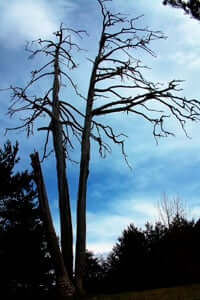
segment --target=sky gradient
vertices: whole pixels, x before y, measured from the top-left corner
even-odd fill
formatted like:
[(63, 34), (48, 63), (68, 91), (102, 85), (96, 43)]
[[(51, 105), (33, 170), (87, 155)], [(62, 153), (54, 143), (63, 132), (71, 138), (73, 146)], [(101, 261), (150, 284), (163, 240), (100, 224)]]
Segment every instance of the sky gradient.
[[(117, 131), (122, 132), (128, 136), (126, 143), (126, 151), (132, 171), (127, 166), (117, 146), (112, 146), (112, 154), (103, 159), (100, 158), (96, 146), (92, 148), (90, 177), (88, 187), (87, 224), (87, 248), (97, 253), (108, 253), (123, 231), (131, 222), (140, 227), (148, 221), (153, 222), (159, 219), (157, 205), (164, 192), (169, 198), (180, 197), (185, 203), (189, 210), (189, 217), (200, 217), (200, 141), (199, 136), (200, 124), (188, 123), (187, 128), (189, 139), (173, 120), (167, 125), (174, 130), (175, 137), (160, 139), (157, 145), (152, 133), (152, 126), (145, 121), (136, 117), (127, 117), (125, 113), (111, 116), (111, 124)], [(80, 67), (75, 72), (75, 78), (82, 93), (86, 96), (89, 81), (89, 77), (92, 65), (87, 58), (95, 58), (101, 26), (100, 11), (96, 0), (55, 0), (13, 0), (0, 3), (1, 30), (0, 35), (0, 73), (1, 79), (0, 90), (15, 84), (22, 87), (30, 80), (30, 71), (42, 62), (42, 58), (33, 60), (28, 59), (28, 53), (24, 51), (26, 42), (40, 38), (52, 38), (52, 33), (59, 29), (61, 21), (68, 27), (87, 31), (89, 35), (79, 41), (82, 48), (87, 50), (75, 55)], [(145, 72), (147, 79), (157, 82), (167, 82), (174, 79), (184, 80), (181, 86), (184, 90), (180, 93), (189, 98), (200, 99), (199, 92), (200, 55), (199, 24), (181, 11), (162, 5), (162, 1), (153, 1), (113, 0), (111, 7), (114, 11), (128, 13), (132, 17), (144, 15), (140, 22), (142, 27), (146, 26), (154, 30), (160, 30), (169, 38), (153, 42), (151, 47), (156, 54), (156, 58), (146, 54), (136, 53), (145, 65), (152, 68)], [(35, 149), (41, 152), (43, 136), (36, 131), (34, 136), (27, 139), (24, 132), (17, 133), (9, 131), (4, 137), (5, 128), (15, 126), (17, 122), (17, 116), (10, 119), (6, 114), (10, 99), (10, 92), (0, 92), (1, 107), (0, 128), (1, 147), (8, 138), (14, 142), (19, 140), (21, 162), (20, 168), (30, 168), (29, 154)], [(57, 194), (54, 154), (53, 154), (42, 164), (56, 227), (59, 228)], [(78, 174), (78, 165), (70, 163), (68, 167), (74, 225), (75, 223)], [(79, 159), (80, 152), (78, 147), (72, 155), (75, 159)], [(40, 86), (36, 92), (37, 95), (45, 86)], [(67, 90), (62, 95), (68, 97)]]

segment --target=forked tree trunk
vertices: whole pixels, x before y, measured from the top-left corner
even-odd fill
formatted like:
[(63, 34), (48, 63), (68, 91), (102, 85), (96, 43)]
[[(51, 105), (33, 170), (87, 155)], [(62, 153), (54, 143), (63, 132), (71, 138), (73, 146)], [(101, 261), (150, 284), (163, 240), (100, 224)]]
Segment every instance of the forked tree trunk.
[(44, 181), (42, 172), (39, 160), (39, 156), (37, 152), (30, 155), (34, 172), (34, 178), (37, 186), (38, 192), (39, 203), (41, 211), (48, 244), (50, 253), (53, 261), (55, 270), (56, 276), (57, 289), (59, 297), (66, 298), (72, 298), (75, 293), (75, 289), (70, 279), (67, 271), (65, 267), (64, 261), (59, 247), (59, 244), (54, 227), (49, 206), (47, 194)]

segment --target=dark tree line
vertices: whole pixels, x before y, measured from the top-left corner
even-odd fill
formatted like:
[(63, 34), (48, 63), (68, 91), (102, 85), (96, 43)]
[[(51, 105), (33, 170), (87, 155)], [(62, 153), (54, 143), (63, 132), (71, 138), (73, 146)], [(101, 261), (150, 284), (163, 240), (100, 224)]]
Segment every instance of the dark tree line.
[(86, 285), (91, 292), (98, 292), (113, 293), (126, 291), (141, 290), (180, 285), (185, 285), (200, 282), (200, 259), (199, 255), (200, 251), (200, 220), (196, 221), (189, 221), (182, 217), (177, 215), (168, 227), (158, 222), (154, 225), (147, 223), (143, 230), (138, 228), (131, 224), (123, 232), (123, 233), (105, 261), (100, 260), (90, 253), (88, 263), (88, 272), (85, 279)]
[(27, 171), (14, 173), (14, 169), (19, 161), (18, 154), (18, 146), (17, 142), (14, 146), (8, 141), (0, 151), (0, 298), (3, 299), (15, 297), (30, 299), (34, 297), (44, 296), (52, 290), (54, 281), (54, 270), (48, 250), (42, 221), (37, 199), (37, 192), (34, 186), (32, 174)]

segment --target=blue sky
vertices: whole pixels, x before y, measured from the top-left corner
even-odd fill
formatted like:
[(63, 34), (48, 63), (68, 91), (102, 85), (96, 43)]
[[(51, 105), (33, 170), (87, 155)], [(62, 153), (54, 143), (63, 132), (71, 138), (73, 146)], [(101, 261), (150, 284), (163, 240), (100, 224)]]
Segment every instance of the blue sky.
[[(91, 166), (88, 188), (88, 199), (87, 214), (88, 218), (87, 233), (87, 240), (88, 248), (96, 253), (104, 253), (110, 251), (122, 231), (132, 222), (141, 228), (147, 220), (153, 222), (158, 219), (157, 204), (165, 192), (171, 198), (178, 196), (185, 202), (190, 212), (190, 217), (200, 217), (200, 141), (199, 136), (200, 124), (192, 124), (188, 123), (187, 128), (190, 139), (187, 138), (175, 122), (171, 121), (168, 125), (177, 136), (159, 140), (158, 146), (153, 138), (151, 125), (139, 118), (119, 114), (111, 117), (110, 122), (117, 131), (125, 133), (128, 137), (126, 141), (126, 151), (129, 161), (132, 166), (132, 172), (127, 166), (117, 147), (112, 146), (112, 154), (103, 159), (99, 158), (98, 152), (95, 145), (92, 149)], [(24, 86), (30, 77), (30, 73), (35, 64), (41, 63), (40, 59), (32, 60), (27, 60), (28, 55), (24, 50), (26, 42), (39, 38), (51, 38), (53, 33), (58, 29), (61, 22), (72, 28), (87, 30), (89, 34), (80, 41), (81, 47), (89, 51), (76, 54), (76, 58), (80, 66), (75, 73), (75, 77), (83, 94), (87, 92), (89, 73), (92, 64), (86, 59), (95, 57), (100, 29), (101, 19), (98, 6), (96, 0), (50, 0), (12, 0), (0, 2), (0, 17), (1, 21), (0, 42), (0, 73), (1, 79), (0, 88), (5, 88), (11, 85)], [(162, 5), (162, 1), (146, 0), (135, 1), (131, 0), (113, 0), (112, 7), (115, 11), (127, 13), (134, 17), (145, 14), (140, 21), (142, 26), (148, 26), (152, 29), (162, 31), (169, 37), (165, 40), (155, 41), (151, 46), (157, 55), (156, 59), (146, 54), (137, 54), (140, 59), (151, 68), (146, 73), (146, 77), (150, 80), (165, 82), (175, 79), (184, 79), (182, 96), (199, 98), (200, 48), (199, 32), (200, 28), (198, 22), (187, 16), (181, 11)], [(41, 152), (43, 136), (36, 131), (34, 136), (27, 139), (24, 133), (9, 132), (5, 138), (4, 134), (5, 128), (15, 126), (18, 121), (17, 116), (10, 120), (6, 114), (10, 99), (9, 92), (0, 92), (1, 108), (0, 127), (1, 147), (7, 139), (14, 141), (19, 140), (20, 146), (21, 168), (29, 168), (30, 163), (29, 154), (35, 149)], [(42, 164), (56, 227), (58, 231), (58, 209), (54, 154)], [(77, 192), (78, 172), (78, 165), (70, 163), (68, 167), (74, 225)], [(80, 151), (78, 147), (72, 154), (74, 158), (79, 159)], [(45, 87), (40, 86), (37, 94)]]

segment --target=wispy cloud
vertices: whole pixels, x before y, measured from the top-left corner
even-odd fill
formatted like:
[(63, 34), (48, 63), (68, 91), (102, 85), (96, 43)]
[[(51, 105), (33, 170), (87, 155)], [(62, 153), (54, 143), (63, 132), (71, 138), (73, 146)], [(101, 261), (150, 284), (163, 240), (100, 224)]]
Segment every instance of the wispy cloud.
[(111, 251), (113, 246), (117, 242), (117, 238), (120, 236), (122, 232), (133, 220), (131, 217), (111, 213), (113, 212), (103, 213), (97, 213), (99, 212), (94, 213), (88, 212), (87, 217), (88, 226), (87, 224), (88, 244), (88, 250), (92, 250), (96, 253), (103, 253)]
[(171, 61), (176, 63), (180, 65), (185, 71), (186, 69), (193, 70), (199, 70), (200, 66), (200, 54), (199, 47), (195, 49), (195, 52), (193, 48), (183, 51), (178, 51), (168, 57)]
[(193, 47), (192, 49), (194, 50), (194, 47), (198, 46), (200, 46), (199, 33), (199, 25), (198, 21), (197, 21), (192, 18), (191, 18), (188, 16), (183, 15), (179, 24), (176, 29), (180, 35), (181, 38), (179, 39), (178, 43), (183, 45), (184, 47), (186, 42), (188, 46)]
[(199, 219), (200, 217), (200, 205), (198, 206), (194, 206), (189, 212), (189, 213), (192, 218)]
[(122, 234), (123, 230), (125, 229), (132, 223), (139, 228), (144, 227), (145, 223), (148, 221), (153, 223), (158, 220), (158, 211), (154, 200), (154, 203), (150, 203), (150, 199), (132, 199), (122, 198), (110, 203), (110, 207), (107, 207), (107, 212), (93, 212), (89, 211), (87, 214), (87, 219), (88, 223), (87, 227), (88, 239), (88, 249), (93, 251), (97, 254), (102, 253), (107, 253), (111, 251), (117, 240)]
[(17, 1), (5, 2), (1, 4), (1, 26), (0, 39), (5, 43), (5, 47), (15, 47), (19, 46), (23, 44), (25, 40), (31, 41), (40, 37), (45, 38), (49, 36), (54, 31), (58, 28), (58, 23), (55, 17), (50, 5), (43, 1), (21, 0), (23, 1)]

